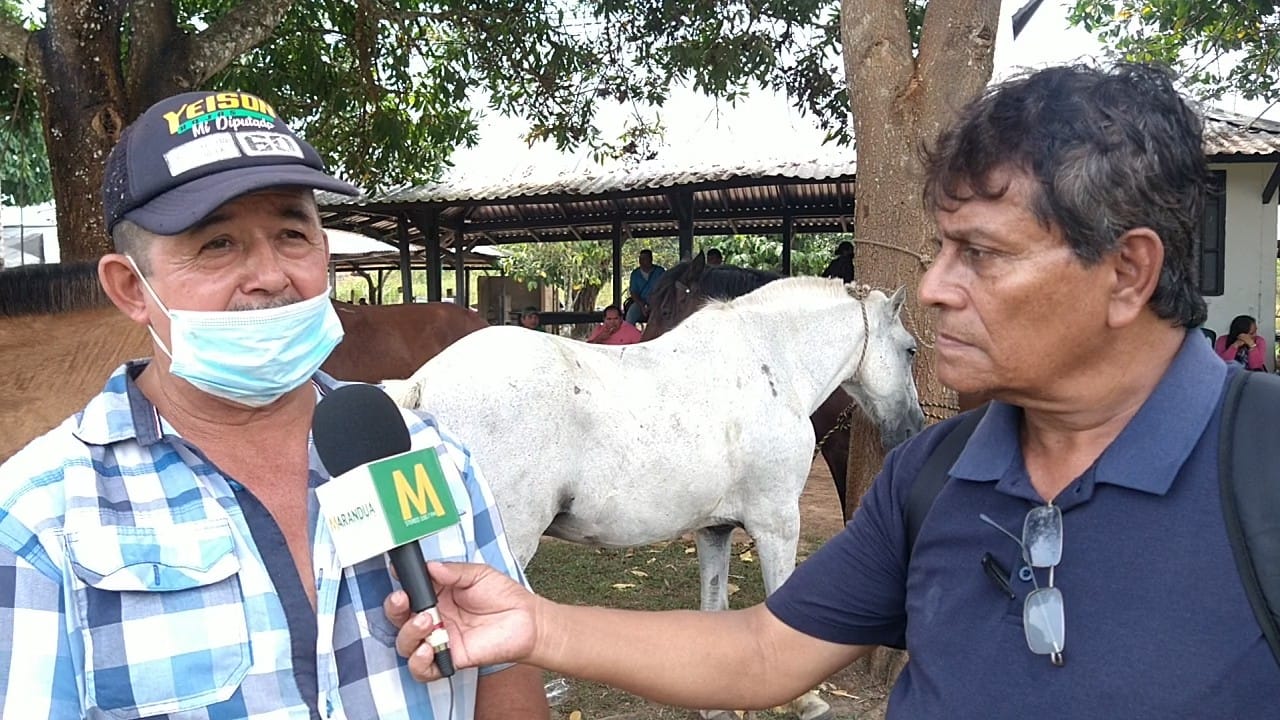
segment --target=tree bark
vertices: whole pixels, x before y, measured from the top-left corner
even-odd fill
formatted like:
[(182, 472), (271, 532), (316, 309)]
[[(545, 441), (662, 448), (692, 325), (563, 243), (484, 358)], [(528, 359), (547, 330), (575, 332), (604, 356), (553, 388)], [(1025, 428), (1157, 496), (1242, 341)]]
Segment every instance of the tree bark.
[[(903, 0), (841, 0), (841, 35), (845, 70), (858, 155), (855, 238), (872, 242), (856, 244), (858, 281), (891, 289), (903, 283), (915, 288), (932, 257), (934, 226), (920, 199), (924, 173), (919, 152), (967, 101), (979, 94), (990, 79), (1000, 0), (932, 0), (927, 6), (918, 54), (913, 55)], [(948, 417), (957, 408), (955, 394), (939, 382), (934, 369), (932, 317), (921, 309), (913, 292), (903, 310), (904, 322), (918, 340), (916, 379), (922, 405), (929, 420)], [(850, 459), (847, 480), (848, 512), (851, 516), (884, 460), (878, 432), (867, 420), (855, 422), (850, 434)], [(905, 660), (899, 652), (881, 649), (868, 662), (875, 675), (891, 685)]]

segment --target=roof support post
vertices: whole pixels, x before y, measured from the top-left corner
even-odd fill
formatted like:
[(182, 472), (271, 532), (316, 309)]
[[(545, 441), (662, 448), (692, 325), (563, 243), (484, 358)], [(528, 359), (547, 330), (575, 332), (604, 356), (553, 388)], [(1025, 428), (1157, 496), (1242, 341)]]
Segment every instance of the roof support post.
[(401, 275), (402, 289), (402, 303), (413, 303), (412, 286), (412, 273), (410, 261), (409, 220), (405, 214), (399, 214), (397, 218), (397, 242), (399, 254), (399, 270)]
[(612, 286), (613, 304), (620, 308), (622, 304), (622, 264), (623, 224), (620, 216), (615, 218), (612, 229)]
[(460, 214), (454, 226), (454, 240), (452, 248), (454, 255), (455, 293), (455, 303), (464, 307), (469, 306), (468, 290), (466, 286), (465, 255), (466, 250), (464, 241), (465, 235), (465, 225), (466, 219), (464, 214)]
[(792, 273), (792, 245), (794, 237), (794, 219), (788, 210), (783, 214), (782, 235), (781, 262), (781, 271), (784, 276), (790, 276)]
[(411, 217), (424, 239), (426, 252), (427, 297), (428, 301), (435, 302), (441, 300), (442, 272), (441, 253), (439, 233), (439, 210), (416, 210)]
[(1264, 188), (1262, 195), (1262, 204), (1268, 204), (1276, 194), (1278, 188), (1280, 190), (1280, 163), (1277, 163)]
[(681, 189), (666, 194), (677, 223), (679, 260), (684, 261), (692, 259), (694, 226), (693, 221), (693, 194), (691, 190)]

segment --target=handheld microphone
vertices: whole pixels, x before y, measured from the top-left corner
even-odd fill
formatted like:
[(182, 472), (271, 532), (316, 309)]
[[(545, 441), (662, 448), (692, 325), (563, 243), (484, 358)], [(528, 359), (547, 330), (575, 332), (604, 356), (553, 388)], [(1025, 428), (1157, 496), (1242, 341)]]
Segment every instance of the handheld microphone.
[(371, 385), (354, 384), (340, 387), (327, 394), (315, 407), (312, 433), (316, 451), (332, 478), (315, 489), (324, 521), (328, 524), (340, 562), (345, 567), (387, 551), (414, 613), (427, 612), (435, 623), (427, 638), (435, 653), (435, 662), (443, 677), (455, 674), (447, 635), (437, 607), (437, 599), (418, 540), (458, 522), (458, 513), (434, 449), (412, 451), (409, 433), (399, 407), (381, 390)]

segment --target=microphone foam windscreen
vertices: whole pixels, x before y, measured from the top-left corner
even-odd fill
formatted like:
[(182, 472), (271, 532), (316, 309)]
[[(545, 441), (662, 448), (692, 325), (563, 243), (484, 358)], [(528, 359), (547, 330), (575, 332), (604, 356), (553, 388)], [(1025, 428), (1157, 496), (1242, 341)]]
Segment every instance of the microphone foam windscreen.
[(409, 451), (411, 447), (410, 436), (399, 408), (389, 396), (375, 386), (364, 384), (353, 384), (340, 387), (328, 393), (317, 405), (314, 411), (312, 434), (317, 453), (331, 476), (338, 476), (358, 466), (377, 460)]

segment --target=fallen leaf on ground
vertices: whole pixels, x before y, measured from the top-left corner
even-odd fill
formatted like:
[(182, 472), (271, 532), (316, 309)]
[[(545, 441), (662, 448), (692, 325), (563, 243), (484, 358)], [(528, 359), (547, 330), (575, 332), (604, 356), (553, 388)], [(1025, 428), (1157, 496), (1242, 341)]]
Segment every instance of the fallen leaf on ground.
[(568, 720), (582, 720), (582, 712), (579, 710), (573, 710), (569, 715)]
[(749, 550), (740, 554), (739, 557), (740, 560), (745, 563), (750, 563), (754, 562), (754, 557), (751, 551)]
[(613, 589), (620, 590), (629, 589), (637, 586), (633, 583), (616, 583), (611, 586)]
[(634, 575), (640, 577), (649, 577), (648, 573), (637, 569), (632, 569), (628, 571)]

